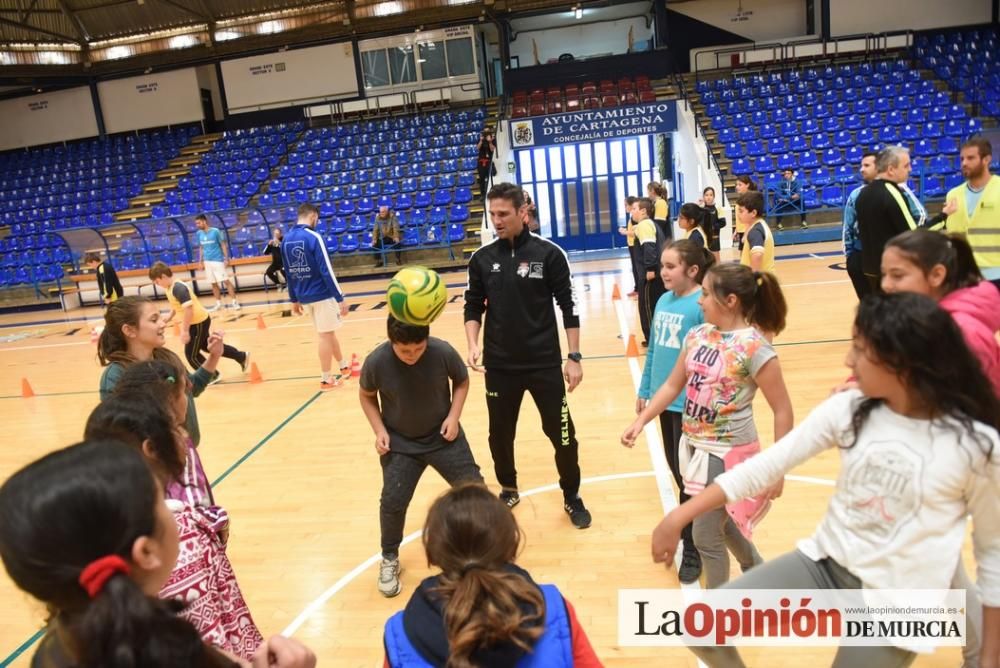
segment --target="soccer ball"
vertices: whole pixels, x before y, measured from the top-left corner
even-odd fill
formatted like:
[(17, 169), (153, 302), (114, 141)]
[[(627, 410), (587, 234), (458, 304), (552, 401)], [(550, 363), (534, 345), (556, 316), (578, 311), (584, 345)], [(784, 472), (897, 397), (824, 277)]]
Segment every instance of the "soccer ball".
[(391, 314), (397, 319), (410, 325), (423, 326), (430, 325), (443, 311), (447, 303), (447, 293), (445, 285), (436, 271), (420, 266), (408, 266), (397, 272), (388, 285), (386, 300)]

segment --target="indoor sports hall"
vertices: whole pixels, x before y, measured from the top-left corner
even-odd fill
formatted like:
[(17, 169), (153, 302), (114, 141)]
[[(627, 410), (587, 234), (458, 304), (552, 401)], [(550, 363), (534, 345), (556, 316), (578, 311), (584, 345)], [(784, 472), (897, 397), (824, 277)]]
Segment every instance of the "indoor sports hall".
[[(698, 228), (718, 242), (718, 263), (774, 273), (787, 303), (787, 324), (771, 341), (797, 425), (852, 378), (859, 288), (844, 246), (854, 215), (867, 245), (865, 184), (892, 182), (912, 227), (967, 237), (984, 286), (999, 279), (1000, 221), (989, 216), (994, 184), (964, 204), (978, 177), (966, 164), (970, 139), (1000, 140), (1000, 4), (995, 0), (916, 1), (804, 0), (562, 2), (555, 0), (343, 0), (305, 5), (289, 0), (31, 0), (0, 0), (0, 360), (0, 418), (8, 426), (0, 453), (0, 481), (55, 450), (80, 442), (103, 383), (98, 351), (108, 308), (123, 295), (149, 298), (164, 315), (177, 307), (179, 316), (163, 328), (167, 348), (193, 368), (185, 310), (149, 270), (159, 261), (242, 358), (219, 359), (217, 377), (197, 396), (198, 452), (215, 501), (230, 517), (224, 550), (263, 638), (282, 634), (307, 646), (320, 666), (388, 666), (384, 625), (437, 569), (428, 563), (420, 534), (432, 503), (450, 487), (435, 471), (426, 470), (408, 507), (399, 559), (400, 596), (379, 594), (381, 459), (359, 398), (362, 365), (386, 340), (390, 278), (406, 266), (435, 270), (446, 288), (446, 304), (429, 329), (469, 363), (465, 316), (470, 260), (481, 247), (508, 243), (485, 194), (498, 183), (515, 183), (531, 201), (518, 209), (516, 230), (561, 250), (570, 268), (583, 378), (566, 399), (579, 443), (580, 490), (593, 522), (576, 529), (564, 509), (552, 449), (533, 401), (523, 400), (515, 438), (520, 502), (511, 510), (524, 536), (517, 562), (537, 582), (558, 585), (602, 666), (707, 666), (684, 646), (630, 647), (619, 640), (619, 591), (631, 589), (702, 589), (706, 579), (681, 585), (677, 559), (655, 564), (649, 552), (652, 530), (679, 503), (659, 424), (652, 420), (631, 448), (623, 447), (653, 336), (643, 333), (641, 290), (659, 278), (663, 237), (689, 238), (683, 205), (710, 212), (722, 225)], [(841, 453), (832, 447), (795, 468), (752, 537), (765, 562), (793, 550), (823, 522), (842, 478)], [(284, 238), (303, 227), (303, 202), (315, 205), (317, 252), (326, 255), (347, 310), (336, 333), (344, 366), (335, 381), (321, 383), (314, 320), (297, 310), (296, 257)], [(0, 667), (31, 666), (48, 620), (46, 607), (3, 572), (0, 576)], [(471, 366), (461, 426), (490, 491), (502, 492), (493, 467), (485, 375)], [(832, 665), (836, 646), (740, 647), (747, 666)], [(864, 175), (863, 160), (894, 161), (892, 146), (907, 148), (902, 179)], [(752, 415), (765, 454), (774, 442), (770, 402), (758, 391)], [(922, 668), (964, 665), (961, 647), (940, 647), (911, 663)], [(644, 217), (655, 238), (655, 276), (634, 263)], [(959, 542), (965, 571), (978, 580), (971, 518)], [(749, 205), (738, 182), (752, 182), (762, 204), (747, 226), (736, 219)], [(987, 212), (960, 228), (952, 204)], [(218, 234), (220, 281), (207, 271), (215, 260), (205, 237)], [(563, 361), (571, 347), (554, 301)], [(418, 393), (397, 399), (419, 413), (427, 399)], [(983, 531), (979, 553), (1000, 557)], [(629, 197), (648, 203), (651, 216), (637, 215)]]

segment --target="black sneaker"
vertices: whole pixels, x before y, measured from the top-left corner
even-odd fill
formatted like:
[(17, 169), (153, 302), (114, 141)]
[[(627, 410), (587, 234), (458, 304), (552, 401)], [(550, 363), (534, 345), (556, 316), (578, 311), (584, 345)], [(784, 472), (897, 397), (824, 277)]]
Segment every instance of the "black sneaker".
[(581, 529), (589, 528), (592, 520), (590, 512), (585, 507), (582, 500), (578, 497), (565, 502), (564, 509), (570, 517), (571, 521), (576, 528)]
[(801, 229), (805, 230), (810, 228), (807, 222), (803, 221), (802, 221), (800, 225)]
[(682, 559), (681, 564), (678, 570), (678, 578), (682, 584), (691, 584), (699, 580), (702, 569), (702, 565), (700, 555), (695, 547), (689, 548), (685, 545), (682, 555)]
[(507, 490), (502, 490), (499, 494), (499, 499), (512, 509), (519, 503), (520, 499), (517, 491)]
[(250, 362), (250, 352), (244, 352), (243, 357), (240, 363), (241, 369), (244, 373), (248, 370)]

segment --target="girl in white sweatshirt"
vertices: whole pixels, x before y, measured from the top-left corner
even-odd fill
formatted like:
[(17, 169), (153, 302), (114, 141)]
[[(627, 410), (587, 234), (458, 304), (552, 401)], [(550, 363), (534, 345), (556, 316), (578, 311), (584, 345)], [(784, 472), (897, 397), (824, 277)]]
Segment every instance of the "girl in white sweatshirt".
[[(754, 495), (780, 482), (787, 471), (825, 450), (838, 447), (842, 462), (836, 488), (825, 516), (812, 536), (800, 541), (795, 551), (756, 567), (726, 586), (735, 589), (907, 589), (949, 589), (961, 555), (967, 516), (972, 515), (974, 551), (983, 606), (981, 668), (1000, 666), (1000, 452), (1000, 403), (951, 317), (926, 296), (901, 293), (869, 296), (860, 304), (854, 326), (854, 339), (846, 361), (857, 380), (859, 388), (831, 396), (777, 444), (717, 477), (705, 490), (667, 515), (652, 533), (652, 551), (655, 562), (672, 561), (682, 527), (696, 517), (726, 503)], [(913, 652), (900, 647), (840, 647), (833, 666), (906, 667), (916, 658)], [(744, 666), (736, 650), (729, 646), (691, 648), (711, 667)]]

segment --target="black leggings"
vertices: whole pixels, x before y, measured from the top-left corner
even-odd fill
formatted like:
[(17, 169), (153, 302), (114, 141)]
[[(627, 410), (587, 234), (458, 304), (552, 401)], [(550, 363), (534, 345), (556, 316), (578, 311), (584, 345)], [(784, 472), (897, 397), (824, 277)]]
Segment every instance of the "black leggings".
[[(271, 280), (274, 283), (279, 286), (283, 283), (287, 283), (287, 280), (284, 274), (283, 268), (281, 263), (272, 261), (265, 271), (265, 276)], [(278, 276), (279, 272), (281, 275), (281, 280), (279, 281)]]
[[(682, 414), (668, 410), (661, 413), (659, 417), (665, 455), (670, 470), (678, 489), (679, 504), (686, 502), (690, 497), (684, 490), (683, 477), (679, 467), (679, 450), (680, 440), (683, 433), (682, 426)], [(688, 523), (683, 529), (681, 533), (685, 549), (692, 549), (694, 545), (692, 534), (692, 524)]]
[(662, 280), (658, 272), (654, 272), (654, 278), (651, 280), (645, 280), (639, 291), (638, 305), (640, 313), (640, 324), (644, 339), (648, 342), (650, 334), (650, 326), (653, 314), (657, 303), (659, 299), (666, 291)]
[(548, 437), (555, 451), (555, 462), (559, 477), (559, 484), (567, 501), (576, 498), (579, 489), (581, 475), (578, 463), (578, 443), (575, 436), (575, 428), (569, 412), (562, 370), (556, 367), (522, 371), (502, 371), (487, 368), (485, 378), (489, 422), (489, 445), (498, 482), (504, 489), (517, 490), (517, 476), (514, 457), (514, 444), (519, 413), (525, 390), (530, 393), (540, 415), (544, 434)]
[[(211, 317), (203, 321), (189, 326), (189, 340), (185, 346), (185, 359), (192, 368), (196, 370), (207, 360), (202, 351), (208, 352), (208, 340), (211, 329)], [(245, 354), (232, 346), (224, 344), (222, 356), (233, 360), (242, 365)]]

